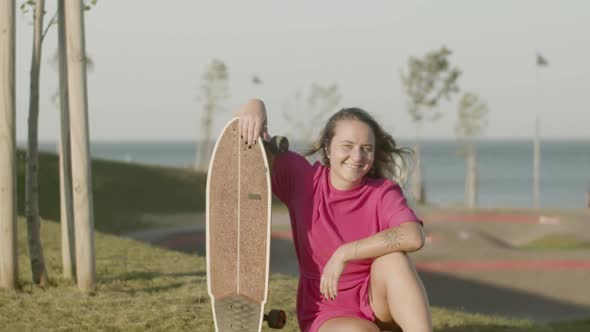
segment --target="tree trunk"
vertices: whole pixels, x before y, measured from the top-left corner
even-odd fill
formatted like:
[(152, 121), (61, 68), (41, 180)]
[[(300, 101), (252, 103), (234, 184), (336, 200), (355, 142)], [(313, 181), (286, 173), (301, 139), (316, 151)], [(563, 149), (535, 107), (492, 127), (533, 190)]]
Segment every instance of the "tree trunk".
[(71, 149), (72, 159), (72, 185), (73, 191), (77, 277), (78, 287), (82, 292), (87, 293), (94, 291), (96, 279), (95, 273), (93, 202), (91, 175), (91, 162), (89, 152), (88, 112), (86, 77), (86, 59), (84, 33), (83, 5), (81, 0), (73, 0), (65, 2), (65, 19), (68, 67), (68, 86), (70, 117)]
[(67, 77), (66, 36), (64, 2), (66, 0), (59, 0), (58, 5), (58, 44), (60, 107), (60, 122), (61, 128), (59, 151), (60, 183), (60, 205), (61, 227), (62, 260), (63, 270), (63, 275), (65, 279), (73, 279), (76, 272), (75, 265), (75, 246), (73, 216), (72, 188), (71, 183), (70, 128)]
[(202, 171), (207, 171), (211, 154), (211, 139), (210, 139), (212, 128), (212, 122), (213, 112), (214, 106), (211, 104), (207, 104), (204, 109), (205, 109), (205, 113), (203, 117), (203, 127), (204, 137), (202, 141), (199, 155), (200, 155), (198, 163), (196, 169)]
[(534, 142), (534, 151), (533, 170), (533, 208), (540, 208), (540, 153), (541, 155), (540, 146), (540, 122), (538, 114), (535, 119)]
[(203, 170), (204, 158), (204, 152), (206, 144), (206, 142), (203, 138), (201, 141), (197, 140), (196, 147), (195, 159), (194, 168), (195, 171), (201, 171)]
[(466, 155), (466, 163), (465, 196), (465, 203), (467, 207), (471, 208), (475, 208), (477, 205), (478, 192), (477, 171), (477, 160), (475, 147), (470, 142)]
[(26, 184), (25, 201), (26, 207), (27, 233), (32, 274), (34, 283), (43, 287), (48, 284), (48, 276), (44, 260), (43, 250), (40, 235), (40, 224), (38, 194), (38, 129), (40, 74), (44, 8), (44, 0), (38, 0), (35, 5), (33, 54), (32, 56), (30, 76), (30, 99), (28, 125), (28, 142), (26, 166)]
[(15, 0), (1, 0), (0, 5), (0, 157), (0, 282), (0, 288), (15, 289), (18, 283), (17, 235), (16, 188), (16, 148), (15, 113)]

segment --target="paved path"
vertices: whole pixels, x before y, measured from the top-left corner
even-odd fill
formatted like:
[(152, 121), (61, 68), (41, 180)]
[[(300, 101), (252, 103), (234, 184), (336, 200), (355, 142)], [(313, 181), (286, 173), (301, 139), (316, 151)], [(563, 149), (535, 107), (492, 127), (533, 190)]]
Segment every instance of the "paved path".
[[(539, 216), (507, 215), (497, 217), (497, 222), (490, 216), (482, 217), (479, 223), (476, 215), (453, 215), (443, 216), (425, 216), (426, 229), (430, 241), (423, 249), (412, 255), (429, 295), (430, 304), (467, 311), (521, 318), (529, 318), (539, 321), (550, 321), (572, 319), (586, 319), (590, 317), (590, 285), (590, 250), (551, 252), (526, 251), (514, 249), (518, 244), (533, 237), (554, 232), (575, 231), (580, 232), (585, 225), (570, 225), (566, 222), (541, 222)], [(158, 224), (158, 228), (126, 234), (131, 238), (166, 248), (205, 256), (205, 214), (189, 215), (165, 216), (149, 215), (145, 217)], [(298, 276), (298, 270), (289, 227), (289, 216), (285, 213), (274, 213), (271, 249), (270, 273), (280, 273)]]

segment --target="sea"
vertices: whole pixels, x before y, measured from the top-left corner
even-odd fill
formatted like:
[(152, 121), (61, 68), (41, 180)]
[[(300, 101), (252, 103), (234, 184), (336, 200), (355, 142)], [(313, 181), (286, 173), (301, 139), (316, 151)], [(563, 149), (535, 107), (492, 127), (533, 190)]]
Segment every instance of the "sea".
[[(532, 207), (532, 197), (533, 143), (529, 140), (489, 140), (476, 143), (478, 162), (478, 206), (486, 208), (519, 207)], [(590, 190), (590, 140), (543, 140), (541, 144), (540, 193), (540, 205), (545, 208), (583, 208), (587, 206), (587, 196)], [(460, 206), (464, 200), (465, 176), (465, 161), (460, 152), (461, 144), (453, 140), (423, 140), (422, 145), (422, 163), (427, 199), (429, 203), (441, 206)], [(91, 157), (95, 158), (125, 162), (183, 168), (191, 168), (195, 161), (197, 143), (193, 141), (91, 141)], [(57, 142), (41, 142), (40, 151), (57, 152)], [(292, 150), (301, 151), (306, 148), (305, 144), (291, 142)], [(400, 141), (400, 146), (411, 147), (415, 144), (411, 141)], [(408, 183), (405, 187), (410, 188)]]

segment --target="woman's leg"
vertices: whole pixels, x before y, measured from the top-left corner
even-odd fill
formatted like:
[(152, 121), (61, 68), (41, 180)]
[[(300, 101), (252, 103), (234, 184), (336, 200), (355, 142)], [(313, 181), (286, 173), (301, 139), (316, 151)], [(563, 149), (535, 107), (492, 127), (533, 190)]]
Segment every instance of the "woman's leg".
[(376, 322), (381, 328), (394, 329), (397, 325), (404, 331), (416, 332), (421, 331), (428, 332), (432, 331), (432, 325), (428, 301), (425, 290), (412, 262), (406, 253), (391, 253), (375, 259), (371, 268), (369, 297), (371, 306), (376, 318)]
[(360, 318), (352, 317), (336, 317), (328, 320), (321, 325), (318, 331), (321, 332), (377, 332), (381, 330), (373, 323), (369, 321)]

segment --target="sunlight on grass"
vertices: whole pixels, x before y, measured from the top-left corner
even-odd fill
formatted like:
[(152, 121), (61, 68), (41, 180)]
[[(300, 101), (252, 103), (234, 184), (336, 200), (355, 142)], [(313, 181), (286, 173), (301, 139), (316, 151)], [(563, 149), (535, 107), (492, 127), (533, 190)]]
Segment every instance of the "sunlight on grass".
[[(7, 330), (52, 330), (58, 327), (60, 331), (97, 330), (156, 331), (213, 331), (211, 309), (207, 291), (205, 259), (201, 257), (165, 250), (122, 238), (96, 232), (96, 258), (98, 282), (95, 294), (90, 296), (82, 295), (72, 282), (61, 278), (60, 230), (58, 223), (45, 221), (41, 224), (46, 258), (52, 285), (46, 289), (41, 289), (31, 284), (26, 242), (25, 222), (22, 218), (19, 222), (19, 255), (21, 290), (16, 292), (0, 290), (0, 326)], [(433, 320), (437, 331), (566, 331), (576, 332), (589, 330), (590, 322), (568, 323), (567, 331), (563, 325), (554, 325), (539, 326), (527, 321), (517, 321), (496, 317), (469, 314), (440, 308), (433, 308)], [(296, 279), (285, 275), (273, 275), (270, 282), (269, 299), (266, 309), (280, 308), (286, 311), (288, 316), (287, 327), (282, 331), (291, 332), (298, 331), (295, 311)]]
[(534, 240), (520, 247), (523, 249), (532, 250), (569, 250), (586, 249), (590, 248), (590, 243), (581, 240), (572, 235), (568, 234), (552, 234)]

